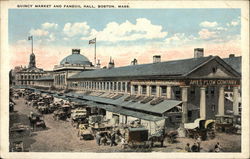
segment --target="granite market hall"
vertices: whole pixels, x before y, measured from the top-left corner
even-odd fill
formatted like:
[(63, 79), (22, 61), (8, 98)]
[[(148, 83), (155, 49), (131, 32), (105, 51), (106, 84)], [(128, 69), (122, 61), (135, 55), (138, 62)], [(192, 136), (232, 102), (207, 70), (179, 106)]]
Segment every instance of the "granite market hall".
[(203, 49), (198, 48), (194, 50), (194, 57), (192, 58), (168, 61), (162, 61), (159, 55), (153, 57), (153, 62), (148, 64), (137, 64), (137, 60), (132, 61), (131, 65), (120, 67), (115, 67), (114, 60), (111, 59), (107, 67), (101, 68), (99, 61), (95, 66), (90, 62), (87, 57), (81, 54), (79, 49), (73, 49), (72, 54), (64, 58), (59, 65), (55, 65), (54, 70), (48, 73), (37, 80), (33, 86), (38, 89), (56, 90), (61, 93), (66, 98), (74, 100), (82, 103), (98, 114), (102, 114), (114, 124), (126, 124), (134, 120), (140, 120), (142, 124), (150, 130), (150, 133), (154, 133), (157, 127), (172, 128), (177, 128), (183, 124), (193, 122), (197, 119), (215, 119), (216, 116), (237, 116), (241, 115), (241, 56), (237, 57), (232, 54), (227, 58), (221, 58), (218, 56), (209, 56), (205, 57)]

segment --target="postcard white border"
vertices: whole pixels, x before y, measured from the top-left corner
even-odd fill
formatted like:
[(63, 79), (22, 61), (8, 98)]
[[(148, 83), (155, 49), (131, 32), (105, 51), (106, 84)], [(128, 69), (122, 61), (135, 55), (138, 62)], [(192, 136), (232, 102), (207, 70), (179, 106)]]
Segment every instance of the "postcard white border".
[[(0, 56), (1, 64), (1, 76), (0, 80), (1, 84), (0, 90), (1, 100), (0, 118), (1, 126), (1, 148), (1, 157), (4, 158), (72, 158), (117, 158), (121, 159), (130, 158), (198, 158), (249, 158), (249, 83), (249, 7), (249, 1), (156, 1), (158, 0), (152, 1), (69, 1), (27, 1), (22, 1), (1, 1), (1, 23), (0, 27), (1, 31), (1, 52)], [(8, 150), (9, 143), (8, 138), (8, 125), (9, 121), (8, 114), (8, 104), (9, 80), (8, 73), (11, 68), (9, 63), (10, 59), (8, 44), (8, 9), (17, 8), (17, 4), (48, 4), (52, 5), (57, 4), (91, 4), (95, 5), (100, 4), (119, 5), (117, 4), (129, 5), (131, 9), (136, 8), (186, 8), (241, 8), (241, 20), (242, 24), (241, 33), (242, 63), (242, 106), (243, 104), (242, 113), (242, 123), (243, 127), (242, 136), (242, 153), (197, 153), (161, 153), (157, 152), (149, 153), (78, 153), (74, 152), (62, 153), (43, 153), (33, 152), (9, 153)], [(56, 8), (43, 8), (45, 9), (54, 9)], [(44, 9), (42, 8), (35, 8), (38, 9)]]

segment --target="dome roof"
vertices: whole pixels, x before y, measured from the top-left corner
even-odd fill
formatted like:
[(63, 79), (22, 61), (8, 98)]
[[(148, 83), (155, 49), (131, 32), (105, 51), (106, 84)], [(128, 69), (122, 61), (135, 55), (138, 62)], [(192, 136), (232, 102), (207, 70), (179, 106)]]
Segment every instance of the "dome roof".
[(64, 64), (76, 64), (87, 65), (91, 65), (91, 62), (84, 56), (80, 54), (80, 50), (78, 49), (73, 49), (72, 52), (72, 54), (64, 58), (60, 63), (61, 65)]

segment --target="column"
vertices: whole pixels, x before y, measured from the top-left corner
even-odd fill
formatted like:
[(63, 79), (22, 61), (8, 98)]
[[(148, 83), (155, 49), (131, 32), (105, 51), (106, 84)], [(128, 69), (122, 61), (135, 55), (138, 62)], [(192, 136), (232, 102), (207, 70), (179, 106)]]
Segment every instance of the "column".
[(146, 87), (147, 96), (151, 96), (151, 87), (152, 86), (148, 85)]
[(116, 92), (119, 92), (119, 82), (116, 82)]
[(202, 119), (206, 119), (206, 91), (205, 93), (206, 88), (205, 87), (201, 87), (200, 90), (200, 118)]
[(172, 90), (171, 86), (167, 86), (166, 91), (166, 95), (167, 99), (171, 99), (172, 98), (171, 94), (172, 96)]
[(162, 91), (161, 86), (157, 85), (156, 88), (156, 95), (157, 97), (161, 97), (162, 95)]
[(120, 87), (121, 85), (120, 91), (123, 92), (123, 82), (120, 82)]
[(218, 115), (219, 115), (223, 116), (224, 114), (224, 88), (222, 85), (219, 89), (219, 93), (218, 108)]
[(142, 94), (142, 86), (140, 85), (138, 85), (138, 90), (137, 94), (140, 95)]
[(108, 90), (111, 91), (111, 82), (107, 82), (109, 83)]
[(105, 86), (105, 91), (109, 90), (108, 89), (108, 85), (107, 87), (108, 82), (104, 82)]
[(102, 90), (105, 90), (105, 82), (102, 82)]
[(233, 87), (233, 109), (234, 115), (239, 115), (239, 107), (238, 109), (239, 103), (239, 94), (238, 87)]
[(135, 94), (135, 90), (134, 85), (132, 85), (130, 86), (131, 90), (131, 95), (134, 95)]
[(112, 82), (112, 90), (114, 93), (115, 89), (115, 82)]
[(183, 103), (182, 104), (182, 123), (187, 123), (188, 121), (188, 110), (187, 106), (188, 96), (187, 92), (188, 94), (188, 87), (186, 86), (182, 86), (184, 87), (180, 87), (183, 89), (181, 91), (182, 95), (181, 93), (181, 98)]
[(128, 82), (125, 82), (125, 93), (127, 93), (127, 90)]

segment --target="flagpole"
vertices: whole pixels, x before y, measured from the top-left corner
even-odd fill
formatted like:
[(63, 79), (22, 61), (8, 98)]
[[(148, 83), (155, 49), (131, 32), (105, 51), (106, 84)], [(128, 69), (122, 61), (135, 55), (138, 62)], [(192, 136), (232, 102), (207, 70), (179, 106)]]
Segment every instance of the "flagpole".
[(33, 36), (31, 36), (32, 38), (31, 37), (32, 41), (32, 54), (33, 52)]
[(96, 65), (96, 37), (95, 39), (95, 53), (94, 57), (95, 67)]

